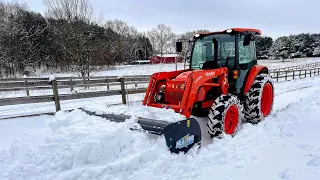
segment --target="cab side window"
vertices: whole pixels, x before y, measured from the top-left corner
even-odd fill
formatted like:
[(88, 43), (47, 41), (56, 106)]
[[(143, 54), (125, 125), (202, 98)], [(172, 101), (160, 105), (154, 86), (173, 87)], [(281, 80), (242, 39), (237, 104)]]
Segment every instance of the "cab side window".
[(244, 36), (242, 35), (241, 37), (239, 34), (239, 45), (238, 43), (239, 51), (239, 64), (246, 64), (251, 62), (255, 60), (256, 59), (256, 55), (254, 49), (254, 44), (253, 40), (248, 46), (243, 46)]

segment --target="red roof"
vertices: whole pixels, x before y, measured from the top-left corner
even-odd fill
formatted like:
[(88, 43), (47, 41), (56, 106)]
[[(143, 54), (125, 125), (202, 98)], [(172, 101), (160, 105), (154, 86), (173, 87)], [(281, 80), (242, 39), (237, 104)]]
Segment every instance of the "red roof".
[(219, 31), (206, 33), (201, 33), (199, 34), (207, 35), (212, 34), (223, 33), (228, 30), (231, 29), (234, 31), (242, 33), (242, 32), (246, 32), (246, 31), (250, 32), (257, 33), (260, 35), (261, 35), (261, 31), (257, 29), (251, 28), (230, 28), (223, 31)]

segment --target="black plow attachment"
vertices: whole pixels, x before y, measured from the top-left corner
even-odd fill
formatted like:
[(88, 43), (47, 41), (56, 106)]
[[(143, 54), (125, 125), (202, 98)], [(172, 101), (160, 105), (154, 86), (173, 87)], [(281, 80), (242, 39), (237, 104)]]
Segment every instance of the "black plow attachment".
[[(200, 144), (201, 140), (201, 131), (199, 123), (195, 119), (191, 118), (172, 123), (166, 121), (149, 119), (147, 118), (139, 118), (138, 123), (141, 127), (141, 128), (149, 133), (159, 135), (165, 135), (166, 143), (170, 151), (174, 153), (185, 152), (185, 153), (196, 144)], [(97, 114), (93, 112), (80, 108), (84, 112), (89, 115), (92, 115), (104, 118), (111, 121), (118, 122), (123, 122), (131, 118), (131, 116), (125, 115), (103, 114)], [(130, 130), (139, 130), (133, 128)]]

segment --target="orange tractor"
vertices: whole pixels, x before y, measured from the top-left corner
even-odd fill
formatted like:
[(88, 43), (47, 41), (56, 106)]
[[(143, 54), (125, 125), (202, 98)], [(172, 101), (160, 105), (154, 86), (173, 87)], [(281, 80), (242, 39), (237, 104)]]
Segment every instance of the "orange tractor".
[[(151, 75), (149, 84), (143, 102), (144, 106), (172, 109), (176, 112), (184, 115), (187, 119), (170, 122), (139, 117), (137, 122), (140, 126), (131, 128), (133, 130), (142, 130), (152, 134), (160, 135), (164, 134), (166, 142), (170, 152), (177, 153), (182, 151), (186, 152), (196, 144), (201, 144), (202, 133), (199, 123), (193, 116), (208, 116), (207, 131), (211, 137), (218, 137), (224, 133), (232, 136), (236, 133), (243, 116), (247, 122), (257, 124), (265, 117), (269, 115), (272, 109), (274, 95), (273, 82), (267, 67), (262, 65), (258, 65), (256, 56), (255, 45), (255, 37), (261, 34), (260, 30), (243, 28), (232, 28), (224, 31), (201, 34), (196, 34), (191, 41), (194, 44), (191, 52), (190, 64), (188, 69), (169, 72), (158, 72)], [(115, 122), (124, 122), (131, 117), (127, 115), (101, 114), (82, 109), (86, 114), (102, 117)], [(178, 42), (176, 48), (179, 53), (182, 49), (182, 43)]]
[[(243, 117), (250, 123), (258, 123), (271, 113), (273, 104), (274, 92), (272, 79), (266, 66), (257, 64), (255, 44), (255, 37), (261, 34), (260, 30), (248, 28), (232, 28), (222, 31), (195, 35), (192, 40), (193, 46), (190, 58), (190, 64), (188, 69), (169, 72), (158, 72), (151, 75), (150, 80), (143, 103), (145, 105), (160, 108), (172, 109), (176, 112), (186, 116), (186, 120), (167, 125), (164, 131), (167, 143), (171, 151), (176, 152), (183, 150), (186, 151), (193, 145), (201, 140), (201, 131), (198, 123), (190, 116), (208, 116), (207, 130), (211, 137), (218, 137), (223, 133), (231, 135), (235, 134)], [(181, 52), (182, 48), (182, 42), (177, 42), (177, 52)]]

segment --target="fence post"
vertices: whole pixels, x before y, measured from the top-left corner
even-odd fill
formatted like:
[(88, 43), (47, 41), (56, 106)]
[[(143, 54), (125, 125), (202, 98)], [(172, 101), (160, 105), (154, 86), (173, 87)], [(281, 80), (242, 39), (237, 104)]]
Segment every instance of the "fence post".
[(107, 84), (107, 90), (110, 90), (109, 82), (109, 78), (107, 76), (106, 80)]
[(299, 79), (301, 79), (301, 68), (299, 71)]
[(311, 76), (311, 72), (312, 70), (310, 68), (310, 78)]
[(71, 91), (72, 93), (73, 89), (72, 77), (70, 77), (70, 81)]
[(124, 77), (120, 77), (122, 78), (118, 78), (118, 80), (121, 84), (119, 85), (121, 85), (121, 89), (122, 101), (123, 104), (126, 104), (126, 95), (125, 97), (126, 93), (124, 79)]
[(276, 72), (277, 76), (277, 82), (279, 82), (279, 71)]
[(305, 78), (307, 77), (307, 73), (306, 75), (307, 71), (305, 69)]
[(285, 75), (285, 81), (287, 81), (287, 72), (289, 71), (284, 71), (286, 72)]
[(51, 81), (53, 92), (56, 109), (56, 112), (60, 111), (61, 109), (60, 103), (58, 90), (57, 83), (56, 79), (52, 79)]
[(135, 88), (137, 88), (137, 76), (135, 76)]
[(293, 72), (293, 81), (295, 78), (295, 69)]
[[(26, 92), (26, 93), (29, 98), (30, 94), (29, 89), (27, 89)], [(27, 80), (25, 82), (27, 85)]]
[[(30, 94), (29, 89), (27, 89), (26, 92), (26, 93), (29, 98)], [(27, 80), (25, 80), (26, 86), (28, 88), (27, 84)], [(23, 78), (27, 78), (26, 74), (25, 76), (24, 74)]]

